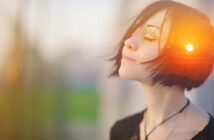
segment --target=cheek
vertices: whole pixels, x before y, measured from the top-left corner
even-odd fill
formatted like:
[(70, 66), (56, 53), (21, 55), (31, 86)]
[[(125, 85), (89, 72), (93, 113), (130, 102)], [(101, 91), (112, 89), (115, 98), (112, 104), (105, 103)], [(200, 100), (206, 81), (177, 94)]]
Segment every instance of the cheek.
[(142, 62), (151, 60), (157, 57), (158, 55), (158, 47), (157, 43), (153, 44), (145, 44), (144, 47), (141, 47), (138, 52), (137, 51), (139, 57), (138, 58), (139, 61), (143, 61)]
[[(121, 61), (121, 65), (119, 69), (119, 76), (122, 78), (144, 82), (148, 81), (149, 80), (149, 76), (151, 73), (152, 72), (147, 69), (147, 65), (145, 64), (141, 65), (136, 63), (132, 63), (124, 61)], [(141, 62), (143, 62), (151, 60), (157, 57), (158, 55), (157, 43), (143, 43), (145, 44), (141, 44), (136, 53), (136, 59)]]

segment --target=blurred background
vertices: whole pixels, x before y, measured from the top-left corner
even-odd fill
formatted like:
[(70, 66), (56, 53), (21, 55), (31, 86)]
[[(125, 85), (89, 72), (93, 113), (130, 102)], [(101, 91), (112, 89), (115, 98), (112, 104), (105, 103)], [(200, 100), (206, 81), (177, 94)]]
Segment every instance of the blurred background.
[[(103, 56), (110, 55), (111, 50), (116, 47), (125, 31), (141, 10), (142, 8), (155, 1), (151, 0), (38, 0), (0, 0), (0, 63), (0, 139), (9, 140), (108, 140), (110, 129), (114, 122), (119, 119), (142, 110), (145, 108), (143, 89), (139, 83), (119, 78), (107, 78), (112, 70), (112, 62), (107, 62)], [(212, 73), (204, 85), (185, 94), (191, 99), (191, 100), (202, 108), (214, 115), (214, 75)], [(196, 8), (207, 14), (213, 24), (214, 4), (214, 0), (179, 0), (179, 1)]]

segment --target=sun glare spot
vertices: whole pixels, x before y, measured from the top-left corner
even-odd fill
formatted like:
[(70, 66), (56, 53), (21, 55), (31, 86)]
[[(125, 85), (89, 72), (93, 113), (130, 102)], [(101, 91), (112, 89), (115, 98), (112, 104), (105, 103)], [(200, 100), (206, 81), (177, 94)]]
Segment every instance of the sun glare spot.
[(193, 51), (193, 47), (194, 49), (193, 45), (189, 44), (186, 46), (186, 50), (189, 52)]

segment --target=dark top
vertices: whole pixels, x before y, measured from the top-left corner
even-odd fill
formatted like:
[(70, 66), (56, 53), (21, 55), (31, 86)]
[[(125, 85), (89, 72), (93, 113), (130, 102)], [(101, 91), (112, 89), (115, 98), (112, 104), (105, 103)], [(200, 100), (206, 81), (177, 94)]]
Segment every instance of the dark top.
[[(140, 140), (139, 129), (140, 131), (139, 125), (140, 127), (140, 122), (142, 121), (145, 108), (144, 110), (135, 114), (129, 116), (120, 120), (116, 121), (112, 127), (111, 126), (110, 135), (110, 140)], [(208, 111), (207, 113), (209, 114), (210, 118), (208, 124), (204, 127), (205, 128), (190, 139), (192, 140), (214, 140), (214, 118)]]

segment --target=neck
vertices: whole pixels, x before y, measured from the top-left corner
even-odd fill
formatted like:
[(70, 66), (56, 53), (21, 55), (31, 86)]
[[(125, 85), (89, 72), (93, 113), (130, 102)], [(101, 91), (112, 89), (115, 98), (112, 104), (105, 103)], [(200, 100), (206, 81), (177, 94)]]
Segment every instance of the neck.
[(169, 86), (164, 86), (157, 84), (153, 86), (149, 84), (142, 83), (144, 90), (147, 108), (146, 115), (147, 120), (146, 120), (148, 125), (151, 127), (155, 126), (170, 116), (174, 114), (180, 110), (187, 102), (187, 100), (184, 94), (184, 90), (177, 86), (167, 87)]

